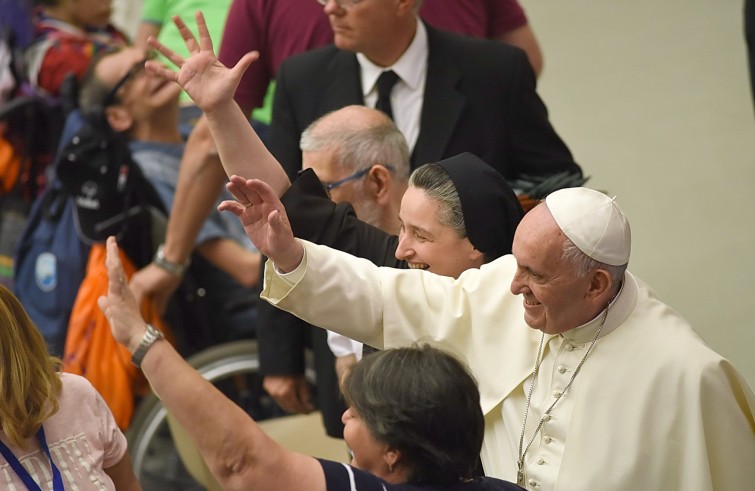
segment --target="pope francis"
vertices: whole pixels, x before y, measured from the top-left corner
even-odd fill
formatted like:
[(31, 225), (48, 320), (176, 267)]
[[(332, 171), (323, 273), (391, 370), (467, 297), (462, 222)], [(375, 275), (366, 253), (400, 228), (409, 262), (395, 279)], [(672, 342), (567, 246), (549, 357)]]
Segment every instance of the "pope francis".
[(367, 261), (328, 248), (293, 239), (283, 207), (265, 183), (251, 180), (232, 190), (239, 202), (225, 202), (221, 207), (238, 215), (256, 246), (275, 264), (267, 264), (262, 298), (312, 323), (377, 347), (396, 347), (423, 340), (448, 348), (464, 358), (478, 379), (487, 428), (481, 457), (487, 475), (515, 481), (529, 490), (755, 490), (755, 396), (731, 363), (708, 347), (679, 314), (659, 300), (647, 285), (627, 271), (631, 240), (629, 223), (613, 198), (586, 188), (557, 190), (525, 216), (516, 232), (512, 253), (452, 280), (423, 271), (380, 268)]

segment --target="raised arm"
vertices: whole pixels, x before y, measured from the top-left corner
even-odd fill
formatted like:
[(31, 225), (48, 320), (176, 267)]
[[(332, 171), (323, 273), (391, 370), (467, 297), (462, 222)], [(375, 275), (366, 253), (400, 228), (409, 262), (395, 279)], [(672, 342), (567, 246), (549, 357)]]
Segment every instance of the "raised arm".
[[(280, 196), (291, 186), (287, 176), (278, 163), (266, 149), (232, 98), (242, 74), (257, 56), (253, 53), (248, 54), (231, 70), (222, 65), (212, 52), (212, 44), (201, 14), (197, 14), (204, 50), (199, 47), (188, 29), (178, 18), (174, 19), (190, 48), (189, 58), (185, 60), (152, 38), (149, 43), (163, 53), (182, 70), (176, 74), (158, 63), (148, 63), (148, 69), (182, 85), (205, 112), (190, 135), (182, 158), (173, 209), (178, 211), (170, 214), (164, 245), (164, 258), (172, 264), (185, 264), (190, 257), (200, 230), (215, 203), (228, 172), (259, 178), (271, 184)], [(151, 263), (132, 277), (131, 286), (139, 300), (149, 296), (160, 312), (164, 311), (170, 297), (180, 284), (181, 277)]]
[[(166, 407), (186, 429), (213, 474), (224, 489), (229, 491), (253, 489), (266, 490), (292, 489), (325, 491), (325, 480), (322, 468), (314, 458), (286, 450), (266, 435), (250, 417), (184, 361), (167, 341), (157, 341), (149, 349), (143, 359), (141, 367), (151, 386)], [(98, 303), (110, 323), (114, 338), (133, 352), (140, 343), (146, 327), (137, 307), (136, 301), (126, 283), (115, 238), (110, 236), (107, 243), (108, 295), (100, 298)]]
[(242, 111), (232, 98), (243, 74), (258, 57), (257, 51), (248, 53), (232, 68), (225, 67), (215, 56), (211, 39), (201, 12), (197, 12), (196, 19), (199, 35), (198, 41), (179, 17), (173, 17), (189, 51), (189, 58), (183, 58), (151, 37), (149, 43), (180, 69), (175, 73), (158, 62), (148, 62), (147, 67), (151, 72), (178, 83), (192, 98), (205, 115), (222, 163), (227, 175), (241, 175), (260, 179), (268, 183), (279, 197), (289, 187), (290, 181), (278, 162), (268, 151), (254, 131)]

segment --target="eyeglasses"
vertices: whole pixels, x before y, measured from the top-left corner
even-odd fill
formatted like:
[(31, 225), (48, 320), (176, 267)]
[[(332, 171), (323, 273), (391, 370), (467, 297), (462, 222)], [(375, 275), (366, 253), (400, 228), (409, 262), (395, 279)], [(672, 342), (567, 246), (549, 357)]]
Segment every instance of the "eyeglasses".
[(103, 100), (103, 107), (107, 107), (115, 104), (118, 98), (117, 95), (118, 91), (129, 81), (145, 69), (145, 64), (146, 62), (155, 58), (157, 54), (154, 50), (149, 50), (144, 59), (134, 64), (128, 71), (115, 85), (106, 95)]
[[(336, 4), (339, 8), (349, 9), (362, 2), (364, 0), (334, 0)], [(330, 0), (316, 0), (320, 5), (325, 6), (329, 3)]]
[[(366, 175), (371, 171), (374, 165), (356, 172), (344, 178), (334, 182), (330, 183), (323, 183), (326, 190), (329, 193), (334, 189), (348, 182), (360, 179)], [(395, 168), (390, 165), (382, 165), (391, 172), (395, 172)]]

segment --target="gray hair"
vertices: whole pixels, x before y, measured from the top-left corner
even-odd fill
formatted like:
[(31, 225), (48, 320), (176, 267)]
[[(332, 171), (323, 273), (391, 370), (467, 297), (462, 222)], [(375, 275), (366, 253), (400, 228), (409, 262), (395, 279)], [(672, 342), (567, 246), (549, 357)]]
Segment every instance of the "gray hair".
[(627, 264), (616, 266), (607, 264), (596, 260), (590, 257), (581, 250), (567, 237), (564, 238), (561, 259), (568, 262), (574, 267), (576, 276), (581, 278), (593, 271), (597, 269), (601, 269), (607, 271), (612, 281), (612, 288), (617, 289), (622, 282), (627, 268)]
[(409, 185), (425, 192), (428, 197), (436, 201), (440, 207), (439, 219), (442, 224), (453, 228), (461, 239), (467, 236), (464, 216), (458, 192), (448, 173), (440, 165), (433, 163), (429, 163), (421, 166), (412, 173), (409, 180)]
[(304, 152), (312, 152), (332, 147), (336, 149), (335, 156), (335, 165), (349, 173), (357, 172), (377, 164), (391, 166), (395, 171), (396, 178), (402, 181), (406, 181), (409, 173), (409, 152), (407, 143), (402, 133), (390, 119), (386, 118), (384, 122), (365, 128), (354, 130), (345, 129), (341, 126), (331, 130), (317, 131), (318, 124), (326, 115), (316, 121), (305, 129), (300, 140), (300, 149)]

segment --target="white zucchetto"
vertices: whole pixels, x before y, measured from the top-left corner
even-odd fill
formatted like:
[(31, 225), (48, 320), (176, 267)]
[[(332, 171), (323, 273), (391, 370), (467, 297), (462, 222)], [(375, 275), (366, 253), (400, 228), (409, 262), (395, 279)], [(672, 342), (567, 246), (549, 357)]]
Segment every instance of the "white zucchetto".
[(598, 191), (582, 187), (560, 189), (547, 196), (545, 200), (546, 205), (561, 230), (580, 250), (593, 259), (609, 265), (617, 266), (627, 264), (629, 260), (631, 248), (631, 233), (628, 221), (615, 200)]

